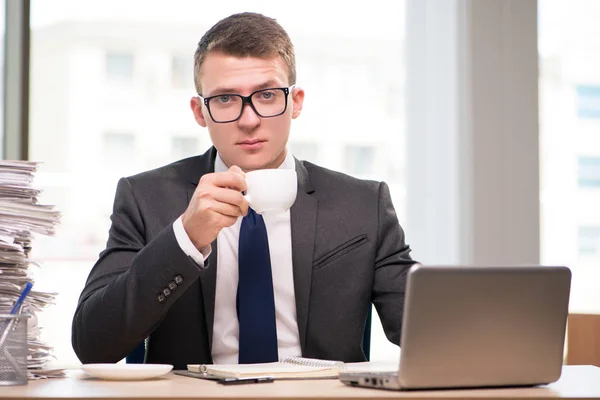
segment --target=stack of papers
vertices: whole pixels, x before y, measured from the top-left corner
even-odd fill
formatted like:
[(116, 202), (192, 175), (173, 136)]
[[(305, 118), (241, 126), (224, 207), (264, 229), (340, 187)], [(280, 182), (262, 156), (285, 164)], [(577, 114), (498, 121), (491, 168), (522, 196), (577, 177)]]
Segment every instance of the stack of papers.
[[(11, 309), (26, 283), (33, 281), (30, 267), (40, 267), (37, 263), (27, 257), (31, 250), (33, 234), (53, 235), (61, 215), (53, 206), (37, 204), (40, 191), (32, 187), (33, 177), (37, 169), (37, 163), (25, 161), (11, 161), (1, 160), (0, 165), (0, 313), (8, 313)], [(31, 378), (51, 377), (61, 375), (61, 371), (44, 369), (52, 357), (52, 347), (40, 341), (40, 330), (37, 324), (36, 313), (54, 302), (57, 293), (37, 292), (34, 288), (26, 298), (21, 312), (32, 316), (28, 320), (28, 367)]]

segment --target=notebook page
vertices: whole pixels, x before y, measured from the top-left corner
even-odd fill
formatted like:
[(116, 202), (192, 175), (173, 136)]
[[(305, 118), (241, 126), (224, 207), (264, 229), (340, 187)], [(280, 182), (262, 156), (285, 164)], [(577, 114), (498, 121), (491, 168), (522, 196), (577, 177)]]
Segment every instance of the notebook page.
[(286, 357), (279, 362), (314, 367), (331, 368), (335, 368), (342, 372), (345, 368), (345, 365), (343, 361), (327, 360), (313, 358), (299, 357)]
[(202, 373), (219, 377), (231, 377), (235, 378), (252, 376), (253, 377), (271, 376), (277, 378), (337, 378), (339, 374), (338, 368), (324, 367), (315, 367), (278, 362), (272, 363), (242, 364), (203, 364), (205, 365), (192, 364), (188, 365), (188, 370)]

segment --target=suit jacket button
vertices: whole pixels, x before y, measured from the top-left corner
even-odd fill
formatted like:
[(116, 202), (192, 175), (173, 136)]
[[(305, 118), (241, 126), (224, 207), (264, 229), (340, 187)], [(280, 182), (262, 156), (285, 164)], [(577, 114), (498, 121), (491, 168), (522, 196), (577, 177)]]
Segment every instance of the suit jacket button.
[(177, 285), (174, 281), (170, 281), (172, 282), (169, 282), (168, 287), (172, 292), (174, 290), (177, 289)]
[(171, 290), (167, 288), (164, 288), (162, 292), (165, 297), (169, 297), (171, 294)]
[(166, 299), (166, 298), (162, 293), (157, 295), (157, 299), (159, 303), (163, 303)]
[(183, 282), (183, 277), (180, 275), (176, 275), (174, 278), (174, 282), (178, 285), (182, 284)]

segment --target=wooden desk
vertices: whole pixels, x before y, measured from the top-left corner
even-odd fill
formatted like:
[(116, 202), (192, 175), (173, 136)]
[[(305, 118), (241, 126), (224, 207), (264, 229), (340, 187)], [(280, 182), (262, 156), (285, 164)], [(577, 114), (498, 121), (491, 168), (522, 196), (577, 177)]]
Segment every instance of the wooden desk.
[(231, 399), (235, 398), (252, 399), (309, 399), (320, 398), (343, 399), (367, 399), (372, 400), (388, 398), (422, 399), (426, 398), (443, 399), (469, 398), (474, 399), (517, 399), (532, 398), (545, 399), (550, 398), (573, 399), (600, 399), (600, 368), (592, 366), (564, 366), (561, 380), (548, 386), (529, 388), (422, 391), (406, 392), (347, 387), (337, 380), (279, 381), (273, 383), (232, 386), (222, 386), (212, 381), (189, 378), (171, 374), (161, 379), (133, 382), (115, 382), (86, 378), (82, 373), (76, 372), (69, 378), (63, 379), (31, 381), (26, 386), (0, 387), (0, 398), (23, 399), (145, 399)]

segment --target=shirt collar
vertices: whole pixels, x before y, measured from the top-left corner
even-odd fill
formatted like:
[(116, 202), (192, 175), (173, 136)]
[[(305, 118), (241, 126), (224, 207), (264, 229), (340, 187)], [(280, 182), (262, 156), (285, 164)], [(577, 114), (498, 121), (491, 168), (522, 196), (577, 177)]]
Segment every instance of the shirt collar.
[[(293, 156), (288, 148), (287, 151), (286, 156), (283, 162), (277, 169), (295, 169), (295, 164)], [(214, 172), (224, 172), (228, 170), (228, 168), (222, 159), (219, 152), (217, 152), (215, 163)]]

